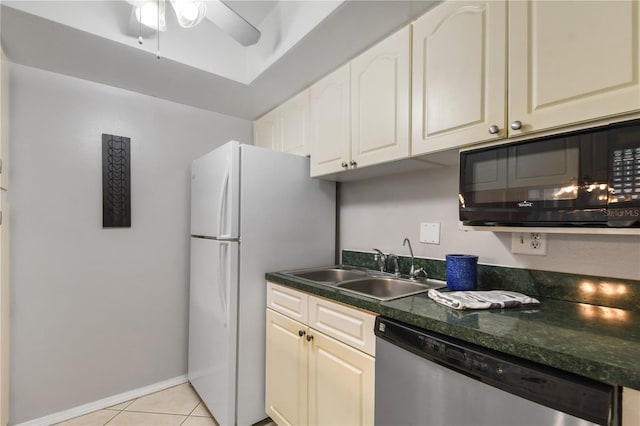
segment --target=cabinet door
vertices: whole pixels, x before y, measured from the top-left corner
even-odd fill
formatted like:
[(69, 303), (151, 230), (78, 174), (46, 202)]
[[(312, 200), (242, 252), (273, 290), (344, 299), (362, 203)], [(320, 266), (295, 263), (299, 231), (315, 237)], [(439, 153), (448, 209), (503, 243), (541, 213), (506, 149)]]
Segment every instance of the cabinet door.
[(640, 391), (629, 388), (623, 388), (622, 401), (622, 426), (636, 426), (640, 424)]
[(266, 309), (266, 381), (265, 398), (266, 412), (279, 426), (290, 425), (300, 425), (307, 424), (307, 373), (308, 363), (307, 346), (305, 338), (308, 330), (306, 326), (274, 311)]
[(507, 136), (504, 127), (506, 115), (506, 4), (502, 1), (457, 1), (443, 3), (415, 22), (413, 27), (412, 142), (412, 156), (499, 138)]
[(8, 195), (5, 189), (8, 188), (8, 156), (9, 140), (8, 135), (9, 93), (8, 89), (9, 79), (6, 56), (0, 47), (0, 169), (0, 216), (0, 425), (8, 424), (9, 400), (9, 352), (10, 348), (9, 323), (10, 318), (9, 269), (9, 220)]
[(640, 44), (638, 40), (640, 9), (638, 1), (527, 1), (509, 2), (509, 124), (519, 120), (523, 126), (517, 130), (509, 130), (511, 135), (551, 128), (624, 113), (640, 109)]
[(9, 139), (9, 83), (8, 64), (7, 59), (2, 50), (0, 50), (0, 188), (4, 189), (8, 189), (8, 181)]
[(278, 121), (278, 110), (276, 109), (268, 113), (255, 121), (254, 122), (254, 145), (257, 146), (273, 150), (280, 151), (281, 147), (279, 142)]
[(308, 424), (315, 425), (372, 425), (374, 421), (374, 392), (375, 362), (374, 358), (310, 328), (313, 338), (309, 350), (309, 415)]
[(352, 166), (359, 167), (409, 157), (409, 147), (410, 73), (410, 25), (367, 51), (355, 59), (351, 63), (352, 160), (356, 162)]
[(309, 145), (308, 141), (309, 131), (309, 91), (305, 90), (288, 101), (278, 108), (279, 116), (279, 124), (280, 146), (282, 151), (285, 152), (300, 155), (309, 155)]
[(350, 107), (350, 66), (347, 64), (315, 84), (310, 89), (310, 134), (311, 156), (311, 176), (318, 176), (338, 172), (346, 169), (351, 158)]

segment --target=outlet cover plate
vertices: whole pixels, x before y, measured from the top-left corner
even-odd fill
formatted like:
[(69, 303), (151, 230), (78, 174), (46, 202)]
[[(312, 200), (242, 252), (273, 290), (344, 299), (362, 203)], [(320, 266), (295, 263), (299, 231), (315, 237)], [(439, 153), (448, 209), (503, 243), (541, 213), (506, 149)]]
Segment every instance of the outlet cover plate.
[(440, 244), (440, 223), (420, 223), (420, 242), (428, 244)]
[(547, 245), (546, 234), (537, 232), (514, 232), (512, 235), (512, 239), (511, 252), (515, 254), (542, 255), (547, 255)]

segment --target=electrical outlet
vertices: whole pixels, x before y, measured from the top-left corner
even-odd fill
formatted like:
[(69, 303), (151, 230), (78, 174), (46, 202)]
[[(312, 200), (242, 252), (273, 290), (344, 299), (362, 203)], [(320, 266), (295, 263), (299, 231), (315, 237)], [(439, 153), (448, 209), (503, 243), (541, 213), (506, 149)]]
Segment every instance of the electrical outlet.
[(535, 232), (516, 232), (512, 234), (512, 245), (511, 250), (513, 254), (546, 255), (547, 253), (547, 247), (546, 234)]

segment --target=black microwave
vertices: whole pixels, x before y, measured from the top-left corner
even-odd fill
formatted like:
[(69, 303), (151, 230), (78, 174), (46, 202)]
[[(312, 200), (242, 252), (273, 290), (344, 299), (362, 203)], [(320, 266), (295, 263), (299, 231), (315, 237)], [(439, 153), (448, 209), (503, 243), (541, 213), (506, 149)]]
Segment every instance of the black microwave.
[(640, 227), (640, 119), (605, 126), (518, 142), (464, 151), (460, 153), (459, 206), (460, 219), (464, 225), (479, 226), (529, 226)]

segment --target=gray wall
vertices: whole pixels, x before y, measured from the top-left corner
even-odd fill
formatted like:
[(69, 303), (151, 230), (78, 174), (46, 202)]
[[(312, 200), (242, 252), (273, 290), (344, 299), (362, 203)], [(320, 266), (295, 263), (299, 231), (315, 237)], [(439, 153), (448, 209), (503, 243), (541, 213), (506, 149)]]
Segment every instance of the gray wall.
[[(495, 265), (632, 279), (640, 279), (640, 236), (547, 234), (548, 251), (546, 256), (511, 254), (511, 233), (461, 231), (458, 225), (458, 189), (457, 166), (452, 166), (399, 175), (341, 184), (340, 211), (340, 249), (370, 251), (373, 247), (403, 255), (408, 255), (408, 248), (401, 245), (405, 236), (410, 238), (416, 256), (441, 259), (448, 253), (467, 253), (479, 255), (479, 263)], [(419, 244), (419, 222), (441, 222), (441, 245)]]
[[(252, 142), (252, 122), (242, 120), (90, 82), (12, 64), (10, 88), (12, 240), (11, 251), (12, 284), (11, 365), (11, 423), (18, 423), (185, 374), (187, 365), (190, 160), (229, 140)], [(131, 229), (102, 229), (101, 140), (102, 132), (131, 137), (132, 223)]]

